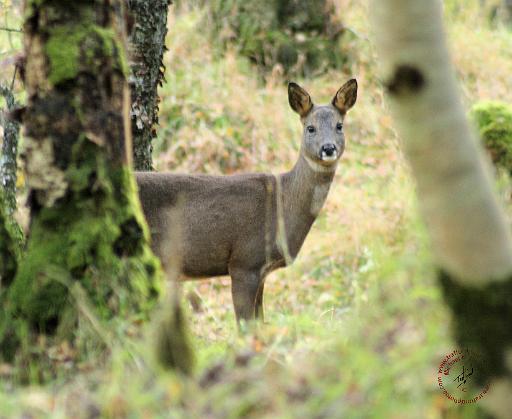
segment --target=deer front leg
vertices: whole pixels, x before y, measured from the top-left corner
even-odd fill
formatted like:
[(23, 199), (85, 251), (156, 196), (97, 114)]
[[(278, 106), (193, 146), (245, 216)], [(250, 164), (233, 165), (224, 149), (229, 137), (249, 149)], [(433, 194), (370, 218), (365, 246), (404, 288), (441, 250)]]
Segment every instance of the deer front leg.
[(255, 319), (255, 313), (257, 296), (261, 281), (261, 277), (259, 273), (240, 269), (230, 269), (230, 273), (232, 280), (232, 295), (236, 318), (238, 323), (242, 320), (249, 321)]
[(255, 315), (258, 320), (264, 321), (263, 297), (264, 287), (264, 280), (262, 280), (257, 293), (255, 307)]

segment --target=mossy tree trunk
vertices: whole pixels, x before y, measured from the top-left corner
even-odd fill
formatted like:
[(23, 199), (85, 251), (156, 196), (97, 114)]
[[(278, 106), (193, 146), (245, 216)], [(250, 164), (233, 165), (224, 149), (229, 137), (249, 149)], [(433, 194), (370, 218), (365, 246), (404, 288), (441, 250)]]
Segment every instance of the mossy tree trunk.
[(13, 213), (16, 208), (16, 189), (17, 167), (17, 156), (19, 132), (19, 123), (10, 119), (7, 114), (15, 109), (16, 104), (13, 92), (10, 87), (0, 85), (0, 94), (4, 97), (7, 107), (4, 113), (0, 115), (0, 124), (3, 128), (3, 137), (2, 150), (0, 156), (0, 184), (4, 190), (5, 197), (8, 212)]
[(158, 122), (158, 107), (159, 99), (157, 90), (163, 79), (164, 75), (163, 55), (166, 49), (165, 44), (165, 39), (167, 31), (167, 17), (170, 0), (128, 0), (128, 5), (134, 21), (129, 40), (130, 54), (130, 83), (132, 103), (131, 108), (131, 114), (133, 141), (134, 164), (135, 170), (152, 170), (152, 140), (156, 135), (155, 127)]
[(4, 191), (0, 186), (0, 305), (2, 302), (2, 295), (8, 286), (10, 285), (16, 274), (20, 255), (22, 236), (19, 228), (13, 219), (11, 214), (8, 213)]
[(19, 131), (19, 123), (10, 120), (7, 114), (14, 109), (16, 105), (12, 89), (6, 86), (0, 85), (0, 94), (4, 97), (7, 107), (4, 112), (0, 111), (0, 125), (3, 129), (3, 136), (2, 149), (0, 153), (0, 294), (12, 281), (16, 273), (23, 237), (21, 230), (13, 217), (16, 206), (16, 189), (17, 155)]
[(491, 178), (477, 141), (466, 120), (444, 36), (442, 21), (441, 2), (418, 0), (374, 0), (371, 6), (374, 16), (375, 38), (382, 61), (381, 66), (390, 102), (417, 185), (420, 207), (429, 230), (440, 273), (440, 283), (446, 302), (453, 311), (454, 334), (459, 345), (477, 356), (484, 367), (477, 370), (472, 383), (489, 383), (491, 389), (481, 401), (497, 417), (509, 417), (512, 409), (512, 280), (512, 242), (508, 223), (493, 193)]
[(27, 105), (24, 117), (27, 181), (30, 188), (31, 224), (26, 253), (13, 282), (2, 294), (0, 317), (0, 359), (10, 361), (28, 356), (27, 345), (41, 332), (56, 339), (73, 341), (77, 334), (76, 321), (88, 319), (78, 307), (89, 306), (96, 321), (121, 319), (125, 322), (145, 316), (154, 305), (159, 293), (161, 277), (159, 264), (148, 247), (148, 232), (141, 212), (131, 168), (131, 151), (129, 109), (129, 93), (126, 81), (128, 70), (123, 39), (124, 1), (120, 0), (65, 1), (61, 0), (30, 0), (25, 5), (24, 41), (26, 58), (24, 77), (27, 94)]

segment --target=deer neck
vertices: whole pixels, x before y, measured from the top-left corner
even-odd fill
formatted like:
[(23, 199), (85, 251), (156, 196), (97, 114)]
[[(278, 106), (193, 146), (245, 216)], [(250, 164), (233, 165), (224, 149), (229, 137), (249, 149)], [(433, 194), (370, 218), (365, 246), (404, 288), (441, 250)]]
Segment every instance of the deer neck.
[(288, 251), (291, 257), (295, 257), (300, 249), (312, 225), (325, 201), (336, 170), (336, 166), (326, 167), (310, 160), (301, 153), (297, 162), (292, 170), (280, 176), (282, 193), (277, 196), (282, 195), (282, 211), (286, 236), (287, 240)]

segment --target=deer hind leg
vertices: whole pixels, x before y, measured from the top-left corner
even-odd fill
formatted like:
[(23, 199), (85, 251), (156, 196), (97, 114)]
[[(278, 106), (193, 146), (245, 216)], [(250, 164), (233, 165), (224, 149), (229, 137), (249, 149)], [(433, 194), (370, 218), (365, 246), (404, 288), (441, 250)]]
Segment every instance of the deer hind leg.
[(234, 269), (230, 268), (230, 273), (232, 280), (232, 295), (236, 318), (238, 323), (242, 320), (247, 321), (254, 320), (256, 315), (256, 304), (258, 292), (261, 285), (261, 276), (258, 272), (254, 272), (240, 269)]

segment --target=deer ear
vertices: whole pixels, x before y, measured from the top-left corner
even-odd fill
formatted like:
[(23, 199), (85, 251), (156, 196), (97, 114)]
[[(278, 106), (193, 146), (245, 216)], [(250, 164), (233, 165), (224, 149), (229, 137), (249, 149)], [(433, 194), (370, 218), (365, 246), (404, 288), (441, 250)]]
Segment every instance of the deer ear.
[(339, 110), (343, 115), (356, 103), (357, 97), (358, 84), (356, 79), (351, 79), (340, 88), (334, 97), (332, 101), (333, 106)]
[(302, 117), (304, 117), (310, 112), (313, 107), (313, 103), (309, 94), (301, 87), (297, 83), (290, 82), (288, 85), (288, 93), (289, 103), (292, 109), (296, 112)]

